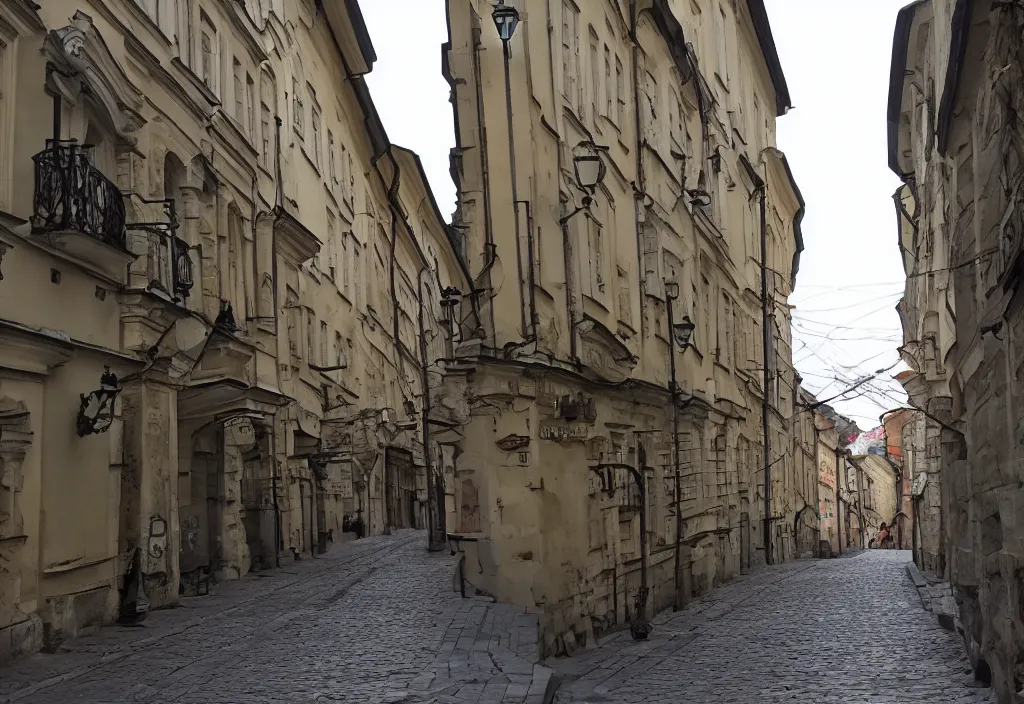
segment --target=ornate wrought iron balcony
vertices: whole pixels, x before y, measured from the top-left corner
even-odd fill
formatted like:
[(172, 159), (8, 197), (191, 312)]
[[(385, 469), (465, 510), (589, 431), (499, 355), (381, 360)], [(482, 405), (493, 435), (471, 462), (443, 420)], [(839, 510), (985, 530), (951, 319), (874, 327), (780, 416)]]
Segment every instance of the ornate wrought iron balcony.
[(72, 141), (47, 140), (47, 148), (33, 157), (35, 164), (35, 186), (32, 222), (34, 232), (42, 234), (53, 233), (81, 233), (122, 251), (126, 251), (125, 208), (123, 197), (117, 186), (92, 165), (91, 147)]
[[(172, 297), (177, 302), (187, 298), (194, 284), (193, 269), (189, 244), (177, 236), (178, 223), (174, 199), (150, 200), (135, 194), (127, 194), (134, 206), (135, 213), (151, 217), (148, 221), (131, 222), (126, 225), (132, 249), (140, 258), (132, 265), (146, 275), (146, 284), (149, 288), (161, 290)], [(144, 244), (140, 245), (140, 235)]]

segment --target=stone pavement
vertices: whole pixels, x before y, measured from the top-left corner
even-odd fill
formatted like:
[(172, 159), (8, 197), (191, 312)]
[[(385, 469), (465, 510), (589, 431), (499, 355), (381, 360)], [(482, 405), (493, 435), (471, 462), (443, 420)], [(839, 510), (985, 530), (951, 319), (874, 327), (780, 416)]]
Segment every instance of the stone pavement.
[(278, 570), (255, 573), (242, 580), (215, 585), (212, 596), (185, 599), (182, 608), (153, 612), (140, 628), (111, 627), (67, 643), (58, 654), (29, 657), (0, 670), (0, 702), (110, 704), (126, 702), (152, 704), (376, 703), (441, 704), (541, 704), (550, 700), (553, 688), (550, 669), (537, 664), (537, 617), (514, 607), (460, 598), (454, 578), (456, 560), (447, 554), (427, 554), (424, 533), (405, 531), (393, 536), (371, 538), (335, 546), (326, 556), (289, 563)]
[(962, 641), (939, 626), (934, 615), (924, 610), (904, 567), (911, 557), (907, 551), (869, 550), (849, 559), (800, 561), (767, 568), (717, 589), (677, 613), (661, 614), (648, 641), (636, 643), (624, 632), (607, 637), (598, 648), (577, 653), (573, 658), (549, 661), (563, 681), (556, 703), (677, 704), (720, 702), (771, 704), (779, 702), (865, 704), (959, 703), (969, 704), (993, 702), (990, 691), (967, 686), (972, 680)]

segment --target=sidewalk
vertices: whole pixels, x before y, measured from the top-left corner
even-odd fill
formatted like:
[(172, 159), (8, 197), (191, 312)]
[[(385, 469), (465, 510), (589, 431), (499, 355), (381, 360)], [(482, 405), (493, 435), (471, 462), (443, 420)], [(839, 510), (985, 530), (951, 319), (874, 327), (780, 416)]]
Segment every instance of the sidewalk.
[(552, 696), (551, 670), (537, 664), (537, 618), (514, 607), (461, 598), (453, 586), (454, 557), (424, 551), (424, 534), (408, 531), (339, 545), (320, 558), (290, 562), (279, 569), (251, 574), (242, 580), (215, 585), (211, 596), (186, 598), (180, 608), (152, 612), (140, 628), (114, 626), (64, 644), (59, 653), (28, 657), (0, 670), (0, 702), (47, 703), (59, 701), (104, 704), (116, 702), (201, 702), (205, 704), (252, 704), (268, 702), (394, 702), (506, 704), (543, 704)]

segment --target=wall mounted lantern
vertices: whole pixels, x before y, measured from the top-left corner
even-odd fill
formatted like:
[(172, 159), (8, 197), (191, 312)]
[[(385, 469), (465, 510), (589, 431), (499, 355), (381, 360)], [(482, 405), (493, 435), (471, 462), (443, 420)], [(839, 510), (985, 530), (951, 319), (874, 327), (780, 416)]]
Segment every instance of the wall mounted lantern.
[(690, 198), (691, 205), (703, 208), (707, 208), (711, 205), (712, 201), (711, 195), (707, 191), (700, 189), (691, 189), (686, 191)]
[(115, 401), (121, 390), (116, 375), (111, 372), (108, 366), (105, 370), (100, 380), (100, 388), (89, 393), (80, 395), (81, 403), (77, 417), (77, 433), (81, 437), (91, 434), (99, 434), (107, 431), (113, 422)]
[(598, 185), (602, 182), (606, 172), (606, 167), (601, 156), (601, 151), (606, 151), (608, 147), (598, 146), (592, 141), (581, 141), (573, 151), (573, 163), (577, 185), (585, 194), (581, 200), (581, 205), (559, 220), (559, 224), (564, 226), (570, 219), (580, 212), (590, 207), (593, 201), (593, 195)]
[(498, 5), (494, 9), (492, 17), (500, 38), (503, 44), (507, 44), (512, 38), (519, 22), (520, 18), (518, 11), (514, 7), (505, 5), (504, 0), (500, 0)]
[(579, 186), (592, 195), (602, 181), (607, 170), (600, 155), (601, 149), (592, 142), (581, 142), (577, 147), (573, 157), (576, 179)]
[(674, 281), (665, 281), (664, 284), (666, 298), (674, 301), (678, 299), (679, 293), (679, 284)]
[(695, 325), (688, 316), (684, 316), (680, 322), (673, 325), (673, 333), (676, 343), (681, 351), (686, 350), (690, 345), (692, 340), (692, 336), (695, 329)]

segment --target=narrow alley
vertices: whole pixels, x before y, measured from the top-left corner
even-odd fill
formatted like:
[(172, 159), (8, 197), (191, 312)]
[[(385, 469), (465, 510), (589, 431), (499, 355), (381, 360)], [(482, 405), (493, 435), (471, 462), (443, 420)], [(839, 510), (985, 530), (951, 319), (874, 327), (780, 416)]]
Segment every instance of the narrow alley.
[(638, 703), (652, 704), (759, 703), (794, 702), (876, 704), (990, 703), (990, 690), (967, 686), (973, 680), (960, 637), (941, 628), (934, 615), (925, 611), (904, 567), (910, 560), (910, 551), (870, 550), (845, 559), (797, 561), (775, 566), (721, 587), (676, 613), (668, 612), (655, 620), (655, 628), (647, 642), (634, 642), (626, 632), (609, 638), (601, 647), (554, 663), (562, 683), (556, 700), (559, 704)]
[(796, 561), (766, 568), (711, 592), (679, 612), (661, 614), (648, 641), (635, 643), (626, 631), (609, 635), (598, 647), (536, 665), (536, 617), (509, 606), (459, 597), (456, 565), (451, 555), (423, 552), (424, 533), (408, 531), (336, 546), (324, 559), (299, 561), (281, 570), (219, 586), (213, 595), (187, 599), (181, 608), (153, 612), (140, 628), (111, 627), (65, 644), (57, 654), (41, 654), (0, 669), (0, 702), (108, 704), (127, 702), (230, 704), (334, 702), (432, 704), (525, 702), (587, 703), (818, 702), (894, 703), (989, 702), (989, 690), (967, 687), (969, 668), (957, 637), (939, 627), (934, 616), (924, 611), (905, 569), (909, 552), (871, 550), (845, 559)]

